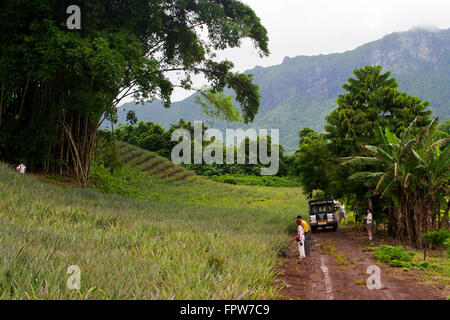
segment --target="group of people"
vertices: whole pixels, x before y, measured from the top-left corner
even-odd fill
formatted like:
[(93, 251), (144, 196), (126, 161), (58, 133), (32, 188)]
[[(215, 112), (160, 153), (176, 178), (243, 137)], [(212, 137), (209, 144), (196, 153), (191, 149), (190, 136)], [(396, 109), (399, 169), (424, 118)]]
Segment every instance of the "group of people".
[[(311, 229), (307, 222), (302, 218), (299, 214), (296, 219), (297, 229), (297, 233), (296, 240), (298, 244), (299, 254), (300, 259), (303, 259), (310, 255), (310, 237)], [(366, 226), (369, 238), (369, 241), (372, 241), (372, 227), (373, 217), (371, 209), (367, 209), (367, 215), (363, 218), (366, 222)], [(339, 225), (342, 219), (344, 219), (346, 225), (348, 225), (347, 218), (345, 211), (345, 207), (343, 203), (338, 203), (339, 217)]]
[[(371, 209), (367, 209), (367, 215), (362, 218), (366, 221), (366, 228), (368, 233), (369, 239), (369, 241), (372, 241), (372, 227), (373, 217)], [(339, 219), (339, 225), (341, 222), (343, 218), (345, 220), (345, 224), (348, 225), (347, 218), (345, 210), (345, 207), (343, 203), (338, 203)]]

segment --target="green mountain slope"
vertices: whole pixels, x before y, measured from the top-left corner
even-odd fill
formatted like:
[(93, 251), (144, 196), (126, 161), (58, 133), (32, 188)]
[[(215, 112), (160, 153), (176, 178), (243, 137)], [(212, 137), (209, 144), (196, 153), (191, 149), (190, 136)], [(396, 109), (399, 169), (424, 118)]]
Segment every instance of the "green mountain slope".
[[(433, 31), (414, 29), (407, 32), (394, 33), (350, 51), (335, 54), (312, 56), (300, 56), (292, 58), (285, 58), (282, 64), (265, 68), (257, 67), (247, 72), (254, 75), (255, 83), (259, 84), (262, 100), (260, 111), (252, 125), (256, 128), (279, 128), (281, 141), (288, 153), (292, 152), (296, 149), (298, 141), (298, 131), (304, 127), (310, 127), (322, 132), (325, 122), (324, 118), (335, 106), (337, 95), (342, 92), (341, 86), (352, 74), (353, 69), (368, 65), (381, 65), (383, 69), (392, 71), (399, 83), (400, 90), (430, 101), (435, 116), (445, 119), (450, 117), (450, 29)], [(136, 107), (133, 102), (120, 107), (120, 121), (125, 122), (125, 110), (135, 110), (139, 120), (158, 122), (166, 127), (182, 118), (190, 121), (201, 120), (206, 122), (207, 118), (202, 114), (199, 106), (195, 104), (193, 95), (185, 100), (173, 104), (170, 109), (164, 109), (160, 101)], [(222, 130), (228, 125), (221, 121), (210, 121), (209, 125)], [(245, 127), (240, 124), (231, 124), (227, 127)]]

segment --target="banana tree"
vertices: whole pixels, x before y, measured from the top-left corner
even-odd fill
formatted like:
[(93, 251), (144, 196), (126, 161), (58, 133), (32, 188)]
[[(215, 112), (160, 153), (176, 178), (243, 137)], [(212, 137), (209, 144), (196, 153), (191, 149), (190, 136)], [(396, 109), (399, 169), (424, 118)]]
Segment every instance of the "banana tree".
[(381, 142), (379, 146), (366, 145), (365, 149), (369, 151), (370, 157), (355, 157), (345, 158), (342, 165), (354, 167), (361, 171), (351, 175), (349, 179), (373, 184), (375, 187), (373, 193), (382, 197), (391, 203), (389, 211), (389, 220), (395, 237), (402, 239), (407, 239), (419, 246), (422, 242), (421, 234), (436, 226), (436, 210), (440, 210), (440, 204), (449, 190), (449, 150), (448, 143), (450, 138), (436, 139), (435, 132), (439, 120), (435, 119), (414, 136), (412, 133), (416, 120), (412, 122), (405, 132), (399, 138), (387, 128), (383, 132), (381, 128), (377, 128), (378, 137)]

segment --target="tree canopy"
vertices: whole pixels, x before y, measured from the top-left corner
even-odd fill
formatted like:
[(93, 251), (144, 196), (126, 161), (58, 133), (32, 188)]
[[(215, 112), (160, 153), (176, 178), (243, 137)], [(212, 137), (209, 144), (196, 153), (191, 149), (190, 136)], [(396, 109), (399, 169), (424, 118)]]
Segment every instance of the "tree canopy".
[(331, 143), (335, 154), (343, 156), (360, 152), (360, 146), (373, 142), (375, 138), (374, 127), (387, 127), (396, 134), (402, 133), (417, 116), (417, 126), (423, 126), (428, 122), (431, 111), (428, 107), (430, 102), (422, 102), (419, 98), (397, 91), (398, 84), (396, 78), (390, 78), (391, 72), (382, 73), (382, 66), (366, 66), (353, 71), (355, 78), (349, 78), (347, 83), (342, 86), (346, 93), (339, 95), (337, 101), (338, 107), (331, 112), (326, 118), (327, 122), (326, 128), (327, 136)]
[(302, 182), (304, 192), (311, 198), (314, 190), (328, 190), (328, 179), (329, 169), (327, 165), (330, 161), (331, 156), (327, 141), (323, 135), (317, 133), (313, 130), (309, 128), (305, 128), (300, 131), (299, 136), (300, 136), (299, 147), (295, 155), (295, 164), (296, 172)]
[(381, 143), (375, 129), (379, 127), (388, 128), (394, 133), (398, 135), (405, 131), (415, 119), (415, 125), (413, 129), (416, 134), (420, 128), (430, 123), (430, 115), (429, 102), (422, 102), (420, 98), (409, 95), (398, 90), (397, 80), (391, 76), (391, 72), (382, 73), (382, 66), (366, 66), (353, 71), (355, 78), (350, 78), (342, 87), (346, 92), (338, 96), (337, 102), (338, 106), (326, 118), (325, 135), (329, 142), (328, 147), (331, 153), (333, 165), (329, 167), (330, 175), (327, 192), (336, 197), (346, 198), (355, 200), (366, 197), (369, 191), (366, 186), (356, 184), (347, 178), (354, 173), (351, 168), (340, 166), (338, 159), (342, 157), (355, 156), (368, 154), (364, 148), (366, 144), (376, 145)]

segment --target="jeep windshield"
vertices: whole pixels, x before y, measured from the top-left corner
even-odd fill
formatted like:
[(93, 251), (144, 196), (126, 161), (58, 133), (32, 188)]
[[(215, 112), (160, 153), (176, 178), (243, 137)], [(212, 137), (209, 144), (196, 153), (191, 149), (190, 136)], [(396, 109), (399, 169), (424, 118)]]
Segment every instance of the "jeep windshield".
[(310, 215), (315, 215), (325, 213), (334, 213), (334, 204), (332, 200), (328, 201), (323, 201), (311, 202), (310, 205)]

